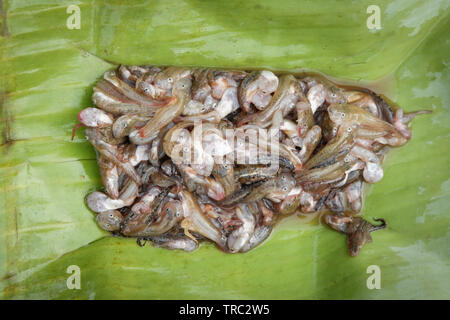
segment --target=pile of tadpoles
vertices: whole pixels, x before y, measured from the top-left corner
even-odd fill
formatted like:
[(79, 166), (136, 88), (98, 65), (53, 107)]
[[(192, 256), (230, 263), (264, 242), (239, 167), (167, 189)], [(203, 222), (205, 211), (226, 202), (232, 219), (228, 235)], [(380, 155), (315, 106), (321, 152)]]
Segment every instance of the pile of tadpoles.
[(96, 218), (100, 227), (117, 235), (137, 238), (139, 246), (150, 240), (154, 246), (191, 251), (196, 249), (200, 240), (211, 240), (223, 251), (232, 253), (248, 251), (264, 241), (270, 234), (275, 223), (285, 216), (297, 213), (307, 214), (324, 213), (323, 221), (332, 228), (346, 235), (350, 254), (356, 256), (364, 244), (371, 241), (370, 233), (387, 225), (382, 218), (376, 226), (357, 215), (361, 211), (363, 183), (374, 183), (383, 178), (382, 161), (388, 149), (405, 144), (412, 135), (407, 125), (414, 116), (428, 111), (404, 114), (402, 109), (393, 110), (383, 98), (368, 89), (339, 86), (319, 75), (275, 74), (269, 71), (244, 71), (173, 67), (133, 66), (120, 66), (118, 70), (106, 72), (103, 78), (96, 84), (92, 98), (96, 108), (86, 108), (78, 114), (80, 125), (86, 126), (85, 135), (95, 148), (104, 190), (90, 193), (86, 198), (87, 206), (97, 214)]

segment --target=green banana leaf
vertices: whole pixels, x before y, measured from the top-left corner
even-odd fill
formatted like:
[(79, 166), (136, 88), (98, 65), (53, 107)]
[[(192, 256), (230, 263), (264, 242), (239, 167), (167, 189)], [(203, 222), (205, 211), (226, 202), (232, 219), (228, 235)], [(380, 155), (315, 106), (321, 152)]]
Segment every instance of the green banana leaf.
[[(0, 248), (0, 296), (4, 299), (412, 299), (450, 298), (449, 216), (450, 200), (450, 112), (449, 83), (450, 21), (448, 0), (340, 1), (327, 0), (211, 1), (189, 0), (115, 1), (85, 0), (2, 0), (0, 9), (1, 43)], [(208, 243), (192, 253), (137, 246), (133, 239), (114, 238), (97, 227), (93, 215), (84, 204), (84, 195), (101, 186), (94, 150), (79, 131), (72, 142), (71, 133), (78, 111), (91, 105), (92, 88), (104, 72), (122, 63), (243, 68), (264, 68), (295, 71), (312, 70), (361, 85), (371, 84), (407, 111), (430, 109), (434, 113), (416, 118), (412, 123), (413, 138), (406, 146), (391, 151), (384, 165), (385, 175), (382, 181), (368, 188), (363, 213), (367, 219), (382, 217), (390, 224), (387, 229), (373, 234), (374, 242), (365, 246), (357, 258), (348, 256), (344, 237), (317, 222), (305, 223), (305, 219), (294, 216), (282, 221), (264, 244), (245, 254), (224, 254)], [(73, 264), (81, 269), (81, 289), (69, 289), (67, 268)], [(369, 289), (367, 284), (372, 264), (380, 267), (381, 289)], [(366, 11), (371, 4), (379, 5), (381, 29), (369, 29), (367, 23), (373, 13)], [(80, 29), (68, 29), (67, 22), (76, 11), (66, 11), (70, 4), (80, 8)]]

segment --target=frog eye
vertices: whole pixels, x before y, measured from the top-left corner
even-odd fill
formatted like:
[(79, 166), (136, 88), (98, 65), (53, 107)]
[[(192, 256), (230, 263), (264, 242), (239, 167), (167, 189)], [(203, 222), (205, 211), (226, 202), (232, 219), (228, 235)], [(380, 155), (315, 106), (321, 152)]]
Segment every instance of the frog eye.
[(334, 98), (338, 97), (337, 96), (337, 94), (333, 92), (332, 94), (331, 92), (331, 97)]
[(105, 226), (106, 228), (110, 228), (112, 226), (108, 223), (106, 223)]
[(289, 191), (287, 190), (289, 189), (285, 186), (281, 189), (285, 192)]
[(148, 93), (149, 91), (149, 89), (148, 88), (144, 88), (144, 92)]
[(282, 176), (281, 178), (282, 180), (286, 180), (286, 176)]
[(352, 128), (350, 127), (348, 127), (347, 130), (347, 132), (350, 132), (348, 133), (352, 132)]
[(109, 218), (113, 218), (115, 216), (111, 213), (107, 216), (109, 216)]
[(166, 80), (170, 83), (174, 82), (173, 81), (173, 78), (170, 77)]
[(345, 113), (341, 113), (340, 115), (342, 119), (345, 117)]
[(345, 157), (344, 160), (345, 163), (351, 162), (350, 161), (349, 157)]

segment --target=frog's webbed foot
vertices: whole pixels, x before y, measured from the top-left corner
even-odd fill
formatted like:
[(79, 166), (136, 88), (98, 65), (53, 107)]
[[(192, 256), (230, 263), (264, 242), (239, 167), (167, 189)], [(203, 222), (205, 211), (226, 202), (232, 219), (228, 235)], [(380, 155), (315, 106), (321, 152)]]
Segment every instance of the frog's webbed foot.
[(387, 225), (386, 221), (382, 218), (373, 218), (374, 221), (381, 222), (381, 224), (377, 226), (370, 224), (369, 231), (370, 233), (375, 231), (384, 229), (388, 226)]
[(195, 236), (193, 236), (190, 232), (193, 226), (193, 224), (190, 220), (185, 218), (185, 219), (181, 221), (180, 226), (182, 227), (184, 231), (184, 235), (192, 240), (197, 244), (198, 244), (198, 241)]

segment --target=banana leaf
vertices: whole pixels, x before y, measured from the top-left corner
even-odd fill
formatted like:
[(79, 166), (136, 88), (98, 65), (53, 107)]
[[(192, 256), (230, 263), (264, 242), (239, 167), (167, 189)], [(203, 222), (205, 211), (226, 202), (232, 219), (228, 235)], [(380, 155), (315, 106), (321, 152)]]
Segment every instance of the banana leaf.
[[(448, 0), (377, 0), (380, 10), (380, 29), (369, 29), (367, 22), (373, 13), (366, 10), (373, 1), (293, 0), (244, 1), (156, 0), (149, 1), (51, 0), (2, 0), (0, 11), (1, 40), (0, 191), (0, 298), (5, 299), (415, 299), (450, 298), (449, 214), (450, 202), (450, 114), (449, 83), (450, 21)], [(133, 239), (116, 238), (98, 228), (93, 215), (84, 204), (85, 194), (102, 186), (93, 149), (80, 131), (71, 142), (71, 131), (80, 109), (91, 106), (92, 87), (106, 70), (113, 69), (119, 64), (142, 64), (236, 68), (263, 68), (294, 71), (312, 70), (363, 86), (370, 84), (407, 111), (430, 109), (434, 113), (416, 118), (412, 123), (413, 139), (405, 146), (390, 152), (384, 165), (385, 175), (381, 182), (368, 188), (362, 214), (367, 219), (382, 217), (388, 221), (388, 229), (373, 234), (373, 243), (366, 245), (358, 257), (348, 257), (344, 237), (317, 222), (305, 223), (305, 219), (294, 216), (282, 221), (264, 244), (245, 254), (226, 254), (207, 243), (192, 253), (137, 246)], [(69, 289), (67, 268), (73, 264), (80, 268), (81, 289)], [(372, 264), (380, 267), (381, 289), (369, 289), (367, 284)], [(80, 28), (68, 28), (67, 19), (74, 19), (70, 4), (80, 8)]]

